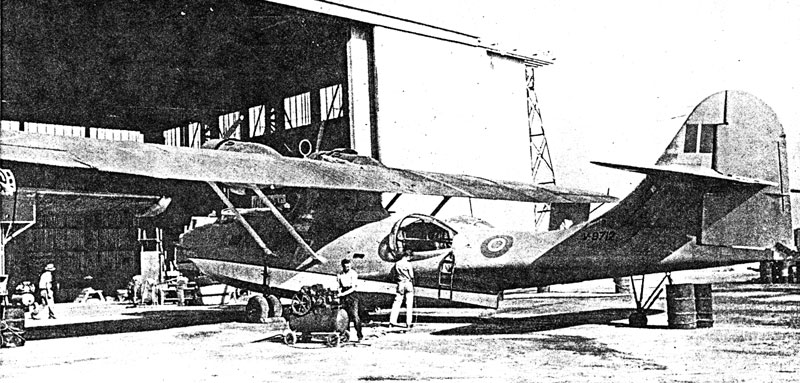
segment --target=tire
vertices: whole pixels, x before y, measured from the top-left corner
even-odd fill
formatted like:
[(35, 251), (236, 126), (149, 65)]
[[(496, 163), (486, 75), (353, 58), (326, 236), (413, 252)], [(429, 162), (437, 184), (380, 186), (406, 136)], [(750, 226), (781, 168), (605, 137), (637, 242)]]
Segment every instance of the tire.
[(329, 347), (339, 347), (339, 346), (341, 342), (340, 334), (336, 333), (338, 334), (334, 334), (328, 335), (325, 339), (325, 344)]
[(634, 327), (643, 328), (647, 326), (648, 320), (647, 315), (643, 313), (639, 312), (633, 312), (629, 317), (629, 323), (631, 327)]
[(269, 304), (266, 298), (260, 295), (249, 298), (246, 306), (245, 315), (245, 321), (249, 323), (265, 323), (268, 321), (270, 310)]
[(267, 299), (269, 309), (268, 316), (271, 317), (283, 317), (283, 308), (280, 301), (276, 296), (272, 295), (268, 295), (266, 299)]
[(293, 332), (289, 332), (284, 335), (283, 340), (286, 345), (294, 345), (297, 341), (297, 337), (295, 333)]
[(340, 342), (342, 343), (346, 343), (350, 340), (349, 331), (343, 331), (340, 335)]

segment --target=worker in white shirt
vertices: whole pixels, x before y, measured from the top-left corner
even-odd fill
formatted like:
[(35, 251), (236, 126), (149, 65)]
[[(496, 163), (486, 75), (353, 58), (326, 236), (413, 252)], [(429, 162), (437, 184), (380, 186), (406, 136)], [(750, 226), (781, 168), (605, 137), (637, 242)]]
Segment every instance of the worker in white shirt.
[(351, 260), (346, 258), (341, 261), (342, 272), (336, 276), (339, 287), (339, 291), (338, 296), (341, 300), (343, 306), (348, 315), (349, 319), (353, 323), (357, 333), (358, 341), (361, 341), (363, 338), (361, 322), (359, 315), (359, 299), (357, 291), (358, 279), (358, 274), (351, 267)]
[(40, 302), (48, 312), (48, 319), (56, 319), (53, 309), (54, 303), (53, 280), (52, 272), (56, 269), (53, 263), (45, 265), (44, 271), (41, 275), (38, 284), (40, 298)]

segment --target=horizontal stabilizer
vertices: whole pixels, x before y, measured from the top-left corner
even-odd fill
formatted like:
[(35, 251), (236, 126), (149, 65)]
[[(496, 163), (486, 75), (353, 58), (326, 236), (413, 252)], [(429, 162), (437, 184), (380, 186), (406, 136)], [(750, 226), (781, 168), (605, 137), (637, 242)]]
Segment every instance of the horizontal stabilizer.
[(731, 182), (733, 183), (747, 185), (779, 186), (777, 183), (744, 177), (722, 174), (710, 168), (704, 167), (685, 166), (677, 165), (663, 165), (641, 166), (608, 163), (604, 162), (590, 161), (595, 165), (632, 172), (655, 176), (688, 176), (706, 179)]

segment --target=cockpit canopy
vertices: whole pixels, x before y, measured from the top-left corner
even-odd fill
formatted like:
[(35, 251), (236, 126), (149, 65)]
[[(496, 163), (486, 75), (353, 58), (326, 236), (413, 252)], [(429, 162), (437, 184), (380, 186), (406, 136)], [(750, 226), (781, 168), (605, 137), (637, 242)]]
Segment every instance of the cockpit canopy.
[(426, 259), (446, 254), (451, 251), (453, 238), (457, 233), (454, 229), (434, 217), (418, 214), (411, 214), (399, 220), (393, 227), (389, 235), (383, 240), (379, 249), (379, 256), (386, 262), (396, 262), (403, 251), (411, 251), (411, 261)]

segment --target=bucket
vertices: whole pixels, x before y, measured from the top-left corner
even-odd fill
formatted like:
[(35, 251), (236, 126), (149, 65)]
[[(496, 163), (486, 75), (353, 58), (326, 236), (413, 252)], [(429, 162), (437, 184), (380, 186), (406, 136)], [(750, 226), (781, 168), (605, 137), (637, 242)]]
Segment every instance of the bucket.
[(697, 317), (695, 293), (693, 284), (675, 284), (671, 285), (667, 285), (667, 303), (668, 327), (674, 329), (693, 329), (697, 327)]
[(708, 328), (713, 327), (713, 318), (712, 289), (711, 284), (694, 284), (695, 303), (697, 319), (696, 328)]

